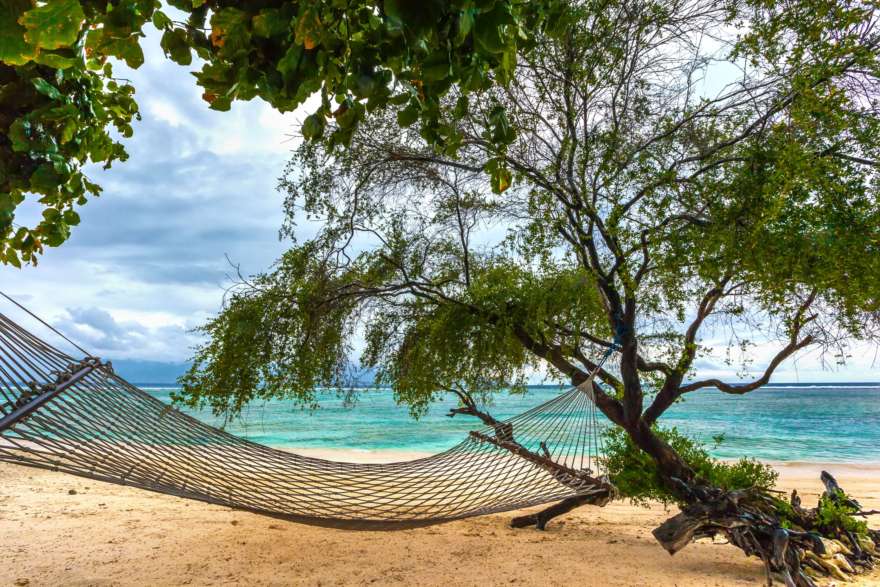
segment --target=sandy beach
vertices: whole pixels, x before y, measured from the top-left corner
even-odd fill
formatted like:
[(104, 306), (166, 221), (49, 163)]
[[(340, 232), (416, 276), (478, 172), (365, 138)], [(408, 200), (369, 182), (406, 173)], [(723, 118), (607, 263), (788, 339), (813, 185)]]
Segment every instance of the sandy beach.
[[(36, 469), (0, 463), (0, 585), (386, 585), (515, 585), (726, 586), (761, 585), (764, 581), (762, 564), (728, 545), (700, 541), (672, 558), (654, 541), (650, 530), (671, 514), (658, 504), (644, 509), (621, 501), (602, 508), (581, 508), (551, 524), (546, 532), (510, 529), (506, 524), (513, 514), (496, 515), (428, 527), (390, 532), (346, 531), (302, 525), (230, 509)], [(867, 507), (880, 509), (880, 465), (779, 463), (780, 489), (798, 488), (807, 503), (813, 504), (822, 488), (817, 476), (823, 468), (835, 474), (843, 486)], [(311, 456), (366, 462), (378, 462), (423, 456), (413, 453), (303, 450)], [(880, 585), (880, 573), (876, 572), (849, 585)]]

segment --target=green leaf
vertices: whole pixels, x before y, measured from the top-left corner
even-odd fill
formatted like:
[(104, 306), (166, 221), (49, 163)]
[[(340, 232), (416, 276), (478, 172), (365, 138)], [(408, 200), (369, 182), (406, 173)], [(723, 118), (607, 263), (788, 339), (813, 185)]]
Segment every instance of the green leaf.
[(474, 24), (474, 19), (475, 9), (467, 9), (462, 11), (458, 19), (456, 35), (456, 44), (460, 45), (465, 41), (472, 31)]
[(465, 95), (461, 95), (457, 100), (453, 112), (454, 117), (458, 119), (463, 118), (468, 113), (469, 107), (469, 98)]
[(71, 226), (77, 226), (80, 222), (80, 217), (78, 213), (73, 210), (66, 210), (63, 214), (63, 219), (65, 223)]
[(485, 171), (490, 174), (490, 181), (493, 192), (497, 194), (503, 193), (511, 185), (512, 179), (512, 175), (501, 159), (491, 159), (484, 167)]
[(164, 32), (160, 44), (164, 52), (168, 56), (175, 62), (182, 65), (190, 65), (192, 62), (192, 55), (187, 37), (186, 32), (180, 29), (169, 29)]
[(17, 254), (16, 250), (11, 248), (7, 248), (5, 252), (5, 261), (10, 264), (17, 268), (21, 269), (22, 266)]
[(305, 139), (310, 140), (320, 138), (323, 134), (325, 124), (323, 116), (316, 114), (312, 114), (305, 119), (302, 128), (302, 134)]
[(155, 28), (159, 30), (163, 30), (171, 26), (172, 22), (170, 18), (163, 12), (159, 10), (155, 10), (152, 17), (152, 22)]
[(57, 88), (41, 77), (36, 77), (31, 80), (34, 86), (41, 94), (45, 95), (54, 100), (58, 100), (61, 96), (61, 95)]
[(14, 200), (11, 194), (7, 193), (0, 193), (0, 213), (9, 213), (14, 211), (16, 207), (18, 202)]
[(49, 163), (44, 163), (37, 168), (31, 176), (30, 181), (30, 189), (34, 192), (46, 195), (52, 195), (58, 192), (59, 187), (64, 178), (56, 172), (53, 165)]
[(24, 118), (18, 118), (10, 125), (8, 136), (12, 143), (13, 150), (19, 152), (25, 152), (30, 150), (31, 144), (30, 131), (31, 133), (31, 123)]
[(27, 30), (25, 37), (28, 42), (40, 48), (47, 49), (55, 49), (72, 45), (76, 42), (83, 24), (85, 15), (78, 0), (53, 0), (41, 6), (31, 9), (18, 20)]
[(491, 11), (479, 15), (474, 24), (475, 29), (474, 33), (477, 44), (483, 51), (492, 54), (500, 53), (504, 50), (506, 45), (505, 36), (507, 26), (514, 23), (508, 4), (499, 1)]
[(515, 45), (507, 48), (501, 55), (500, 63), (496, 69), (499, 75), (499, 81), (503, 84), (509, 83), (515, 72), (517, 58)]
[(60, 138), (61, 144), (66, 143), (72, 139), (75, 135), (79, 127), (76, 119), (72, 118), (68, 118), (65, 122), (62, 128), (62, 132)]
[(448, 57), (445, 51), (440, 50), (435, 52), (425, 60), (422, 69), (422, 79), (427, 82), (443, 80), (450, 76), (452, 72)]
[(436, 23), (438, 18), (447, 8), (447, 3), (439, 0), (384, 0), (383, 5), (387, 26), (393, 32), (401, 32), (406, 31), (407, 36), (417, 37), (429, 31)]
[(411, 101), (406, 107), (397, 113), (397, 120), (399, 125), (403, 127), (409, 127), (418, 120), (421, 110), (417, 102)]
[(57, 221), (61, 218), (61, 212), (54, 208), (48, 208), (43, 211), (42, 215), (44, 219), (48, 222), (53, 223)]
[(362, 98), (370, 98), (380, 85), (380, 83), (376, 76), (368, 72), (364, 72), (354, 77), (355, 81), (352, 88), (356, 96)]
[(70, 232), (68, 226), (62, 222), (56, 222), (46, 226), (44, 231), (45, 237), (44, 241), (48, 246), (55, 247), (59, 246), (65, 242), (69, 237)]
[(294, 44), (289, 47), (283, 58), (279, 60), (276, 69), (281, 73), (285, 83), (295, 77), (298, 72), (304, 51), (303, 46)]
[(128, 37), (115, 41), (104, 49), (107, 54), (112, 55), (124, 60), (128, 66), (135, 69), (140, 67), (144, 61), (144, 54), (137, 37)]
[(501, 144), (510, 144), (515, 138), (515, 132), (508, 120), (506, 110), (500, 105), (494, 107), (490, 113), (488, 122), (491, 130), (490, 137), (492, 141)]
[(68, 69), (76, 65), (82, 61), (79, 58), (67, 57), (54, 52), (40, 51), (33, 60), (38, 63), (56, 69)]
[(211, 19), (212, 30), (211, 35), (211, 43), (223, 53), (227, 55), (247, 50), (250, 40), (250, 34), (247, 26), (250, 20), (247, 14), (242, 10), (235, 8), (224, 8), (214, 13)]
[(18, 21), (22, 14), (32, 6), (30, 0), (0, 0), (0, 62), (10, 65), (22, 65), (35, 58), (39, 50), (25, 40), (25, 29)]
[(291, 31), (290, 18), (285, 18), (281, 9), (266, 8), (260, 11), (252, 20), (253, 30), (255, 35), (261, 37), (268, 38), (280, 36)]

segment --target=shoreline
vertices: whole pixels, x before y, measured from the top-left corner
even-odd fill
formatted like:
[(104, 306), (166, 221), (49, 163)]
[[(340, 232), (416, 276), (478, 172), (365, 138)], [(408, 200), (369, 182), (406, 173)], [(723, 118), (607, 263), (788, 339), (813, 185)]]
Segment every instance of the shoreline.
[[(314, 458), (354, 463), (389, 463), (426, 458), (442, 452), (383, 449), (292, 447), (272, 447), (272, 448)], [(787, 461), (755, 459), (778, 469), (807, 469), (811, 470), (824, 468), (833, 469), (842, 469), (855, 474), (863, 473), (867, 474), (874, 473), (880, 474), (880, 461), (825, 461), (793, 460)], [(735, 459), (718, 459), (724, 462), (735, 462)]]
[[(249, 441), (267, 448), (317, 459), (359, 464), (390, 464), (428, 458), (450, 450), (453, 446), (438, 451), (361, 448), (349, 447), (344, 448), (283, 446), (264, 444), (253, 440)], [(787, 460), (764, 459), (743, 455), (747, 458), (751, 458), (779, 469), (797, 469), (818, 470), (822, 468), (844, 470), (855, 475), (877, 473), (880, 480), (880, 461), (861, 461), (843, 460), (839, 461)], [(14, 448), (14, 444), (0, 437), (0, 448)], [(735, 462), (739, 459), (719, 458), (720, 462), (731, 463)]]

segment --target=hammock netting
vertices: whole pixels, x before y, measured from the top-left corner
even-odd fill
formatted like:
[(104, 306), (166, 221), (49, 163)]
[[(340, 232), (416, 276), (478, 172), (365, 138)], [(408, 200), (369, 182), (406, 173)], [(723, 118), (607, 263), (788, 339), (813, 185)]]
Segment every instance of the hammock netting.
[(89, 355), (79, 360), (49, 344), (0, 313), (0, 460), (58, 471), (308, 523), (352, 527), (419, 525), (517, 509), (569, 498), (614, 490), (597, 472), (597, 457), (600, 449), (595, 408), (585, 385), (571, 390), (514, 418), (472, 431), (463, 442), (444, 452), (417, 460), (385, 464), (362, 464), (321, 460), (257, 444), (208, 425), (168, 405), (115, 375), (111, 366)]

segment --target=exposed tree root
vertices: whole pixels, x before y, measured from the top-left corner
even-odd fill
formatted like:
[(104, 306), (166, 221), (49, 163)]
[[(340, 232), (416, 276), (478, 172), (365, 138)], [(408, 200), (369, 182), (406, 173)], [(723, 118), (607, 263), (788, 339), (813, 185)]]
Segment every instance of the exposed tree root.
[(803, 508), (796, 492), (792, 493), (790, 501), (786, 502), (766, 492), (752, 489), (727, 492), (712, 488), (682, 488), (688, 493), (690, 505), (654, 530), (654, 537), (673, 555), (695, 539), (720, 535), (749, 555), (761, 557), (767, 570), (768, 586), (776, 579), (788, 587), (815, 587), (814, 578), (830, 577), (845, 581), (852, 575), (869, 571), (880, 561), (880, 532), (873, 530), (856, 531), (838, 516), (830, 515), (831, 510), (852, 512), (846, 518), (865, 514), (857, 503), (846, 496), (829, 473), (823, 471), (822, 479), (826, 487), (824, 506), (809, 509)]
[(521, 528), (533, 526), (540, 530), (544, 530), (547, 524), (551, 519), (569, 512), (578, 507), (586, 505), (604, 506), (615, 497), (614, 487), (610, 486), (598, 488), (592, 493), (567, 498), (534, 514), (516, 517), (511, 520), (510, 526), (514, 528)]

